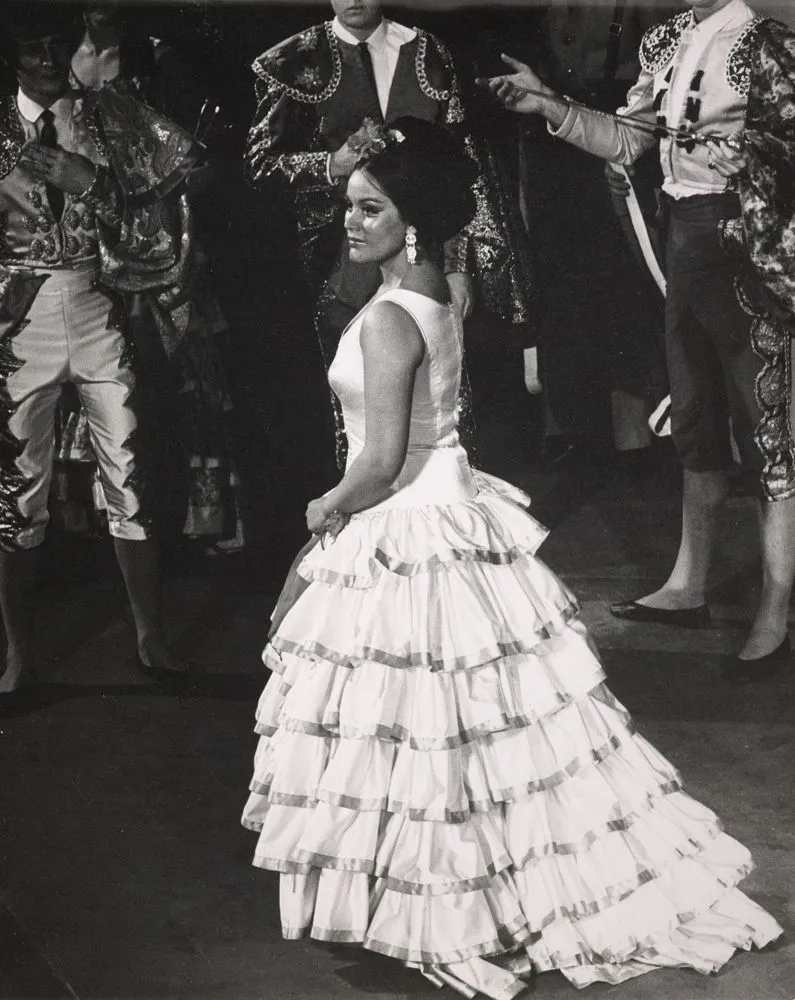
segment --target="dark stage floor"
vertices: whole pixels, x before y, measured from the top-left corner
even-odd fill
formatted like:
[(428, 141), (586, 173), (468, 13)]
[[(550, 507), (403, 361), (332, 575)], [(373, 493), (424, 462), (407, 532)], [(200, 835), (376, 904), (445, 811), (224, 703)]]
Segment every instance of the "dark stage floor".
[[(285, 533), (265, 524), (260, 535), (282, 534), (273, 559), (263, 551), (174, 572), (167, 582), (167, 606), (176, 645), (198, 674), (195, 693), (170, 696), (137, 675), (131, 652), (131, 629), (109, 551), (103, 544), (60, 544), (59, 569), (42, 581), (39, 641), (49, 703), (36, 713), (0, 720), (0, 863), (0, 996), (5, 1000), (156, 1000), (340, 1000), (455, 999), (389, 960), (350, 950), (280, 940), (277, 878), (249, 867), (254, 838), (237, 826), (249, 779), (254, 701), (265, 678), (259, 660), (268, 614), (291, 546), (302, 541), (297, 529)], [(744, 887), (787, 927), (788, 937), (767, 952), (735, 957), (719, 976), (706, 978), (689, 971), (663, 971), (615, 988), (592, 987), (586, 995), (621, 1000), (791, 1000), (795, 993), (795, 841), (793, 767), (795, 671), (753, 689), (728, 687), (719, 677), (719, 661), (736, 646), (753, 600), (756, 552), (753, 502), (735, 498), (724, 513), (723, 551), (711, 584), (715, 628), (701, 632), (619, 625), (605, 611), (608, 601), (641, 592), (654, 582), (673, 556), (678, 528), (676, 475), (667, 466), (638, 484), (594, 468), (548, 474), (505, 460), (490, 465), (533, 491), (538, 518), (555, 524), (541, 554), (577, 592), (605, 660), (611, 686), (633, 712), (640, 729), (681, 768), (690, 791), (721, 814), (729, 831), (753, 849), (758, 867)], [(534, 996), (575, 997), (575, 990), (555, 973), (536, 981)]]

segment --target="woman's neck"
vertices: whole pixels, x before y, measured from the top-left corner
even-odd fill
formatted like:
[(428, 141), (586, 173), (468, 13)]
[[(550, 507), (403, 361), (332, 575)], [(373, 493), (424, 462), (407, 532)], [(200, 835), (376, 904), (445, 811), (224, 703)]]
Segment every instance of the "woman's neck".
[(386, 291), (398, 288), (418, 292), (440, 301), (445, 301), (448, 293), (446, 280), (439, 267), (432, 260), (424, 260), (417, 264), (409, 264), (405, 258), (405, 254), (401, 253), (394, 261), (380, 266), (382, 281), (379, 291)]

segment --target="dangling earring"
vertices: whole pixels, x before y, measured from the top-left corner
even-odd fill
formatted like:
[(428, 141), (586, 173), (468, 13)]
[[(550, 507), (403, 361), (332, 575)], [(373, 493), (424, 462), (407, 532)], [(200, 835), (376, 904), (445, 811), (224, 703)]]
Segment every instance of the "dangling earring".
[(411, 265), (416, 265), (418, 261), (417, 241), (416, 228), (412, 225), (408, 225), (406, 231), (405, 238), (406, 254), (407, 262)]

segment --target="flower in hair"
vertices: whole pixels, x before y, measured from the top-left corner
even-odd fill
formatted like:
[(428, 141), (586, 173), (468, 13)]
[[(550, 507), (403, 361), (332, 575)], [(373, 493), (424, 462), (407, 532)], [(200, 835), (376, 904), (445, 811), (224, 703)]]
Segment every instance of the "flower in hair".
[(348, 144), (353, 151), (358, 154), (357, 165), (384, 151), (392, 146), (404, 142), (406, 137), (400, 130), (387, 128), (370, 118), (365, 118), (359, 130), (348, 138)]

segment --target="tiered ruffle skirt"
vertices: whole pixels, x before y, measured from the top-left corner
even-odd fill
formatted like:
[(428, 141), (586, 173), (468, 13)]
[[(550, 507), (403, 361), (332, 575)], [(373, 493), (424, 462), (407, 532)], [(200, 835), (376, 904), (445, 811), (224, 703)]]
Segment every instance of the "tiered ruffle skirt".
[(308, 587), (284, 619), (263, 654), (272, 674), (258, 705), (255, 771), (242, 823), (259, 834), (254, 864), (280, 873), (283, 935), (358, 944), (417, 967), (437, 984), (502, 1000), (520, 994), (532, 972), (559, 969), (579, 988), (595, 981), (617, 983), (660, 966), (688, 966), (703, 972), (717, 971), (738, 948), (761, 947), (782, 933), (774, 919), (736, 888), (753, 866), (747, 849), (722, 832), (717, 816), (682, 792), (678, 773), (634, 728), (627, 712), (604, 685), (604, 674), (569, 591), (534, 554), (546, 532), (524, 511), (506, 484), (478, 475), (480, 490), (474, 500), (445, 507), (388, 508), (355, 515), (333, 543), (313, 549), (298, 568)]

